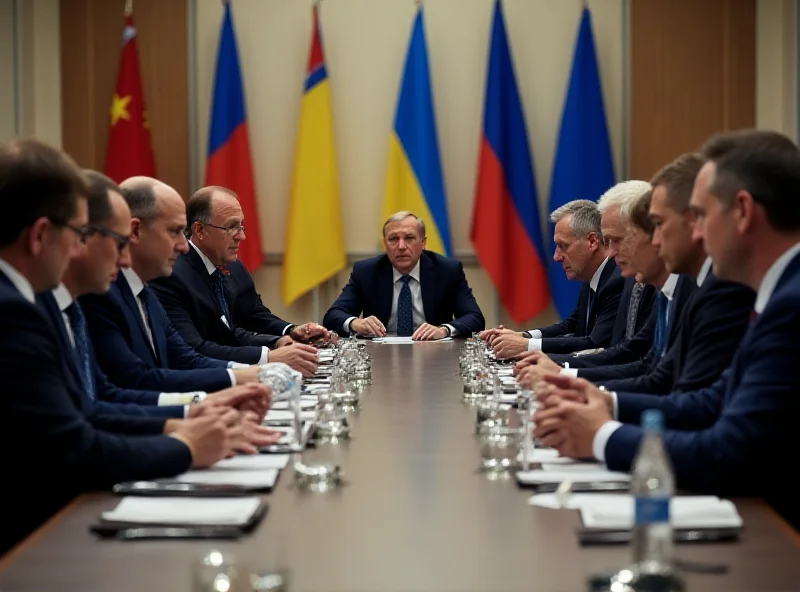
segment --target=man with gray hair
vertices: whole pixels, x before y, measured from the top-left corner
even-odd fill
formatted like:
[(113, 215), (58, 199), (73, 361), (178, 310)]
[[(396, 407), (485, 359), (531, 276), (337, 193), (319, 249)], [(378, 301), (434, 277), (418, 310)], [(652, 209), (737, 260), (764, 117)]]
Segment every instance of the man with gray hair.
[(483, 337), (487, 339), (498, 357), (506, 359), (516, 357), (526, 351), (543, 351), (547, 353), (570, 353), (582, 350), (608, 347), (611, 343), (618, 309), (625, 281), (614, 261), (607, 256), (601, 225), (601, 214), (597, 204), (588, 200), (575, 200), (560, 207), (551, 214), (551, 221), (555, 223), (554, 240), (556, 246), (553, 261), (561, 263), (568, 279), (583, 281), (576, 306), (569, 318), (548, 327), (518, 333), (501, 328), (486, 332)]
[(392, 215), (383, 225), (383, 236), (385, 254), (355, 263), (349, 281), (336, 301), (327, 312), (323, 320), (324, 327), (344, 335), (356, 334), (367, 337), (382, 337), (389, 333), (411, 338), (416, 341), (436, 340), (454, 336), (467, 336), (484, 329), (484, 318), (468, 284), (460, 262), (426, 250), (426, 234), (424, 221), (411, 212), (402, 211)]

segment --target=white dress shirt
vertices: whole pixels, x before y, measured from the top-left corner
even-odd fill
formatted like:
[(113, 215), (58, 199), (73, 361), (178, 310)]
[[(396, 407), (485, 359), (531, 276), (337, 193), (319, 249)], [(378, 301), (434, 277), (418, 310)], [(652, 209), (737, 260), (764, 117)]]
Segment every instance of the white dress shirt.
[[(403, 286), (401, 279), (406, 275), (410, 276), (411, 279), (408, 284), (411, 293), (412, 303), (413, 324), (414, 330), (426, 322), (422, 297), (420, 273), (420, 263), (419, 261), (409, 273), (403, 274), (393, 267), (393, 292), (391, 313), (386, 328), (387, 333), (396, 333), (397, 329), (397, 315), (398, 303), (400, 292)], [(349, 333), (350, 323), (358, 317), (352, 316), (347, 319), (343, 326), (344, 331)], [(451, 336), (455, 336), (456, 332), (455, 328), (449, 324), (444, 325), (449, 328)]]
[[(214, 274), (218, 269), (203, 252), (190, 240), (189, 245), (197, 252), (204, 264), (209, 275)], [(268, 363), (269, 357), (269, 348), (265, 346), (262, 346), (262, 352), (258, 364), (264, 364)], [(222, 314), (221, 319), (224, 324), (230, 328), (229, 319), (226, 319)], [(246, 364), (233, 363), (233, 367), (246, 367)], [(284, 329), (283, 335), (293, 326), (291, 325), (287, 325)]]
[[(68, 335), (73, 347), (75, 346), (74, 334), (70, 319), (65, 311), (74, 302), (74, 298), (63, 283), (52, 292), (61, 313)], [(188, 417), (188, 406), (192, 401), (195, 395), (199, 395), (201, 398), (205, 398), (206, 393), (198, 391), (197, 392), (181, 393), (160, 393), (158, 400), (158, 406), (171, 405), (185, 405), (184, 412), (184, 417)]]
[[(152, 332), (149, 320), (143, 304), (139, 296), (144, 288), (144, 283), (135, 271), (131, 268), (123, 268), (121, 270), (131, 289), (138, 306), (151, 346), (155, 352), (153, 343)], [(162, 402), (162, 397), (159, 398), (159, 405), (177, 405), (184, 404), (186, 395), (183, 394), (163, 393), (166, 402)], [(236, 379), (235, 375), (231, 369), (235, 367), (232, 362), (228, 362), (228, 371), (231, 382), (231, 386), (236, 386)], [(203, 398), (206, 394), (198, 392)], [(181, 397), (180, 401), (174, 397)], [(189, 393), (192, 395), (196, 393)], [(155, 297), (155, 295), (150, 296)]]
[(4, 273), (15, 287), (25, 299), (34, 304), (35, 304), (35, 294), (31, 285), (27, 278), (20, 273), (6, 261), (0, 258), (0, 271)]
[[(541, 351), (542, 347), (542, 332), (538, 329), (534, 329), (527, 331), (531, 334), (531, 338), (528, 341), (527, 351)], [(610, 258), (606, 257), (593, 275), (590, 281), (590, 288), (592, 295), (596, 295), (597, 290), (603, 270), (609, 259)]]
[[(756, 312), (760, 313), (759, 306), (759, 298), (763, 298), (761, 306), (761, 310), (765, 307), (777, 282), (788, 264), (800, 250), (800, 242), (786, 252), (774, 262), (763, 279), (758, 293), (755, 306)], [(614, 419), (604, 423), (595, 435), (593, 442), (593, 454), (599, 461), (605, 461), (605, 450), (609, 439), (622, 423), (616, 420), (618, 416), (618, 404), (616, 394), (611, 392)], [(709, 256), (705, 261), (696, 279), (698, 287), (702, 286), (712, 267), (712, 261)]]

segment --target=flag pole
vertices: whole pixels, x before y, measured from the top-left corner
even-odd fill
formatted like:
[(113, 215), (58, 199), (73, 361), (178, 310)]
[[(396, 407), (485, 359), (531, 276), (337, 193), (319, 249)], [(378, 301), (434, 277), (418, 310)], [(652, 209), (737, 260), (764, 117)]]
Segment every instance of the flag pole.
[(124, 15), (127, 17), (132, 15), (133, 7), (133, 0), (126, 0), (125, 8), (124, 11)]

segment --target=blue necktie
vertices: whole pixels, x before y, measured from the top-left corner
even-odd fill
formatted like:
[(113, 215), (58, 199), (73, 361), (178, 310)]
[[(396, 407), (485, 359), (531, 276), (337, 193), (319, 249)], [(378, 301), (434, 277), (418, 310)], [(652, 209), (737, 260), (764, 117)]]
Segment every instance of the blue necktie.
[(669, 300), (663, 292), (659, 292), (657, 296), (657, 316), (655, 334), (655, 342), (656, 351), (660, 357), (664, 355), (667, 338), (668, 326), (667, 316), (669, 308)]
[(594, 297), (594, 290), (590, 289), (587, 301), (586, 322), (586, 335), (589, 335), (591, 332), (590, 326), (590, 322)]
[(70, 323), (74, 340), (76, 353), (78, 358), (84, 386), (91, 399), (95, 399), (94, 379), (91, 364), (88, 336), (85, 317), (79, 304), (74, 301), (65, 311)]
[(218, 268), (212, 275), (212, 281), (214, 292), (218, 306), (222, 315), (224, 315), (229, 325), (232, 326), (232, 319), (231, 319), (227, 302), (226, 287), (226, 278)]
[(413, 333), (413, 311), (412, 298), (409, 285), (410, 276), (404, 275), (400, 280), (403, 284), (399, 294), (397, 308), (397, 336), (411, 336)]

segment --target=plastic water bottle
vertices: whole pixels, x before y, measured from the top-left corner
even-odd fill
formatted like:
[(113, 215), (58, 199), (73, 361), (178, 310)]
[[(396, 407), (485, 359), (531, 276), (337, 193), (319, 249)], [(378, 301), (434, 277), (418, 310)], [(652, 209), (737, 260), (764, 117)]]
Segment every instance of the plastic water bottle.
[(644, 436), (633, 465), (632, 476), (632, 490), (635, 506), (632, 538), (633, 548), (633, 559), (639, 574), (662, 574), (672, 571), (673, 541), (672, 528), (670, 522), (670, 503), (674, 493), (674, 477), (671, 464), (664, 447), (662, 437), (664, 420), (661, 411), (651, 409), (645, 411), (642, 416), (642, 425), (644, 429)]

